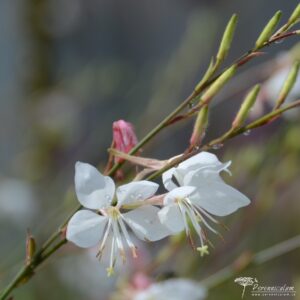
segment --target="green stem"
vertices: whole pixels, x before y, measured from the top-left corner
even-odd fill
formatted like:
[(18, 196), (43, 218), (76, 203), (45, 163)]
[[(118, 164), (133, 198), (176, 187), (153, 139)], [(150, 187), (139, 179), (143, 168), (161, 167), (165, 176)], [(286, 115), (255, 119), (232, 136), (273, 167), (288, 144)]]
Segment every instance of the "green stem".
[[(61, 234), (61, 230), (67, 223), (70, 217), (68, 217), (58, 231), (52, 235), (43, 245), (33, 258), (32, 263), (28, 266), (23, 267), (14, 279), (1, 294), (0, 300), (5, 300), (12, 290), (30, 273), (39, 265), (68, 241), (64, 238), (43, 256), (43, 254)], [(198, 86), (197, 92), (193, 91), (189, 97), (188, 97), (171, 113), (142, 139), (129, 153), (130, 155), (134, 154), (164, 128), (170, 124), (175, 116), (185, 108), (196, 97), (208, 86), (218, 78), (226, 69), (213, 78), (210, 78), (199, 87)], [(148, 177), (149, 180), (159, 176), (168, 169), (184, 160), (194, 155), (200, 151), (194, 151), (181, 157), (165, 167)], [(232, 65), (236, 64), (240, 66), (249, 61), (253, 57), (253, 49), (233, 63)], [(264, 44), (264, 47), (269, 45), (274, 42), (287, 37), (298, 33), (295, 32), (277, 36), (275, 40), (272, 36), (268, 42)], [(124, 162), (122, 162), (114, 165), (107, 174), (112, 175), (122, 166)], [(226, 139), (237, 135), (247, 130), (246, 127), (240, 129), (234, 133), (226, 136)], [(279, 114), (279, 110), (275, 110), (266, 116), (274, 115), (275, 116)], [(253, 128), (260, 126), (260, 124), (252, 124)], [(290, 108), (280, 109), (281, 113)], [(79, 205), (75, 210), (76, 211), (83, 207)], [(206, 147), (211, 148), (210, 144), (206, 146)], [(201, 149), (205, 149), (205, 147)]]
[(246, 265), (241, 269), (236, 267), (236, 261), (201, 281), (199, 283), (209, 288), (214, 287), (224, 282), (232, 277), (236, 274), (244, 269), (249, 266), (257, 266), (296, 249), (300, 247), (300, 235), (297, 236), (285, 241), (270, 247), (255, 254), (251, 257)]
[(17, 287), (17, 286), (20, 282), (26, 275), (28, 271), (28, 267), (24, 266), (15, 277), (12, 281), (5, 289), (0, 296), (0, 299), (3, 300), (7, 298), (5, 297), (8, 297), (12, 290)]
[[(190, 96), (185, 99), (179, 106), (162, 121), (144, 137), (128, 154), (131, 155), (135, 154), (138, 151), (158, 133), (165, 127), (167, 126), (169, 122), (191, 102), (199, 93), (193, 92)], [(115, 164), (110, 170), (108, 174), (108, 175), (112, 175), (124, 164), (124, 160), (123, 162)]]
[(207, 150), (211, 148), (215, 145), (222, 144), (227, 140), (244, 133), (248, 131), (272, 122), (278, 118), (282, 113), (286, 111), (294, 108), (300, 106), (300, 99), (289, 104), (282, 108), (276, 109), (260, 118), (247, 125), (235, 130), (231, 129), (219, 138), (213, 140), (207, 144), (202, 147), (201, 150)]
[(197, 149), (189, 153), (183, 155), (173, 160), (168, 164), (161, 169), (155, 172), (146, 178), (148, 180), (154, 179), (158, 177), (166, 171), (171, 168), (177, 165), (187, 159), (193, 156), (201, 151), (205, 151), (210, 149), (214, 146), (219, 144), (223, 144), (227, 140), (244, 133), (250, 130), (264, 125), (273, 121), (284, 112), (293, 108), (300, 106), (300, 100), (298, 100), (282, 108), (273, 111), (266, 115), (243, 127), (239, 128), (235, 130), (231, 128), (222, 136), (213, 140), (199, 149)]
[(42, 250), (38, 252), (33, 259), (30, 264), (22, 267), (22, 268), (16, 276), (12, 281), (6, 288), (2, 293), (0, 296), (0, 300), (4, 300), (10, 294), (12, 290), (18, 286), (23, 280), (29, 278), (34, 275), (33, 270), (34, 270), (56, 251), (68, 241), (64, 239), (63, 239), (54, 246), (47, 252), (43, 255), (41, 255)]

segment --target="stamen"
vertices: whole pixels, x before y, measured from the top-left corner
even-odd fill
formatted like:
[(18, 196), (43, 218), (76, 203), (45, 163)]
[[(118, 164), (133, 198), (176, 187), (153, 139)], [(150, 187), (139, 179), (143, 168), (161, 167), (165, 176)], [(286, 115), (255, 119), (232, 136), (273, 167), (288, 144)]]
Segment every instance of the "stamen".
[(137, 258), (136, 248), (132, 241), (131, 242), (130, 236), (125, 225), (123, 220), (123, 216), (121, 214), (121, 218), (119, 220), (119, 225), (120, 223), (121, 230), (124, 236), (126, 241), (132, 252), (132, 254), (133, 258)]
[(116, 220), (113, 220), (113, 228), (114, 236), (116, 240), (117, 245), (120, 252), (120, 254), (122, 258), (123, 263), (127, 262), (126, 261), (126, 257), (124, 247), (122, 242), (122, 238), (120, 233), (118, 223), (118, 219), (114, 219)]
[(220, 222), (214, 218), (208, 213), (203, 209), (197, 205), (195, 205), (198, 210), (207, 217), (213, 222), (217, 224), (220, 224)]
[(196, 216), (192, 209), (188, 206), (186, 206), (186, 211), (192, 223), (192, 224), (200, 239), (201, 246), (205, 245), (204, 244), (202, 234), (202, 230), (196, 218)]
[(188, 238), (190, 244), (193, 249), (196, 250), (196, 248), (191, 232), (190, 232), (187, 220), (187, 211), (185, 207), (184, 203), (180, 202), (178, 202), (179, 207), (181, 212), (183, 216), (184, 222), (184, 224), (186, 228), (186, 234)]
[(180, 201), (178, 201), (178, 206), (182, 215), (185, 229), (187, 237), (188, 236), (190, 235), (188, 224), (186, 219), (186, 215), (184, 207)]
[(197, 214), (203, 223), (209, 230), (218, 235), (220, 234), (215, 230), (215, 229), (211, 227), (208, 223), (203, 217), (197, 210), (195, 210)]
[(113, 237), (112, 240), (111, 253), (110, 260), (110, 264), (108, 268), (106, 269), (107, 271), (107, 276), (109, 277), (114, 274), (115, 257), (115, 237)]
[(99, 249), (97, 254), (96, 255), (97, 258), (101, 259), (103, 251), (105, 247), (106, 242), (110, 231), (111, 225), (111, 219), (109, 218), (106, 230), (105, 229), (105, 233), (104, 235)]

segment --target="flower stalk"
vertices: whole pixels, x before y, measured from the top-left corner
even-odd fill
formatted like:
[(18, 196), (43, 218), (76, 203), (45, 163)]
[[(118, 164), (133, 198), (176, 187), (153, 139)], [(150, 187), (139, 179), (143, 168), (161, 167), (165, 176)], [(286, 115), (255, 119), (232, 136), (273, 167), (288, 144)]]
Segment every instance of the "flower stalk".
[[(199, 109), (203, 109), (221, 89), (226, 83), (235, 73), (238, 67), (249, 61), (253, 57), (255, 57), (256, 50), (260, 49), (277, 41), (292, 36), (299, 34), (299, 31), (287, 32), (272, 34), (279, 21), (281, 15), (278, 11), (265, 28), (255, 44), (255, 48), (249, 51), (235, 62), (229, 68), (212, 78), (214, 73), (213, 68), (213, 63), (209, 66), (209, 71), (205, 76), (205, 80), (200, 82), (195, 89), (181, 104), (134, 146), (128, 154), (130, 155), (134, 154), (146, 144), (163, 129), (172, 123), (179, 113), (185, 109), (193, 100), (204, 92), (202, 96)], [(60, 238), (64, 227), (70, 218), (67, 218), (65, 222), (59, 228), (44, 244), (38, 251), (31, 251), (30, 260), (20, 271), (8, 286), (4, 290), (0, 296), (0, 300), (5, 300), (18, 285), (32, 277), (36, 268), (64, 245), (67, 241), (64, 237)], [(215, 145), (225, 141), (250, 129), (262, 126), (270, 122), (285, 111), (291, 109), (300, 105), (300, 99), (282, 108), (277, 108), (272, 112), (260, 118), (246, 126), (236, 129), (232, 128), (222, 136), (203, 146), (200, 150), (206, 150), (211, 148)], [(217, 60), (223, 60), (227, 55), (231, 42), (236, 24), (236, 17), (233, 16), (226, 29), (217, 56)], [(175, 159), (159, 170), (147, 177), (148, 180), (158, 177), (165, 171), (199, 152), (199, 149)], [(293, 24), (299, 17), (299, 4), (287, 23)], [(123, 165), (124, 161), (115, 163), (109, 171), (107, 175), (112, 175)], [(80, 209), (83, 206), (77, 206), (76, 211)]]

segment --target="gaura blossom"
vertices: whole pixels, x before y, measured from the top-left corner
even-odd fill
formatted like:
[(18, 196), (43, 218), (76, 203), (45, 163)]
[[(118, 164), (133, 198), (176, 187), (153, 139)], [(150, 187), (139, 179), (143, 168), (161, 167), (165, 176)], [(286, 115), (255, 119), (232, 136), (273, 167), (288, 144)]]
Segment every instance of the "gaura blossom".
[(203, 226), (218, 235), (217, 231), (207, 222), (219, 223), (212, 215), (219, 216), (225, 216), (234, 212), (239, 208), (247, 205), (251, 202), (247, 197), (235, 189), (225, 183), (219, 175), (221, 171), (227, 171), (231, 162), (221, 163), (215, 155), (207, 152), (202, 152), (179, 164), (178, 167), (170, 169), (163, 174), (163, 182), (167, 190), (171, 191), (164, 197), (164, 206), (159, 213), (159, 219), (174, 235), (184, 230), (190, 238), (189, 221), (197, 233), (200, 239), (201, 247), (196, 248), (200, 251), (201, 256), (208, 253), (208, 248), (205, 242), (207, 240)]
[[(138, 181), (123, 185), (116, 189), (114, 182), (110, 177), (104, 176), (94, 167), (86, 163), (77, 162), (75, 166), (75, 187), (77, 198), (82, 205), (91, 210), (81, 210), (75, 213), (68, 223), (66, 234), (66, 238), (80, 247), (86, 248), (94, 246), (101, 241), (98, 255), (100, 258), (109, 238), (111, 238), (110, 266), (107, 269), (108, 275), (112, 275), (118, 255), (119, 254), (125, 262), (125, 244), (131, 249), (133, 257), (137, 257), (136, 248), (129, 235), (128, 226), (138, 238), (147, 241), (156, 241), (166, 237), (169, 233), (160, 223), (157, 215), (159, 208), (147, 204), (142, 205), (144, 200), (149, 198), (154, 195), (158, 188), (158, 184), (148, 181)], [(122, 212), (121, 206), (131, 204), (140, 204), (141, 206), (128, 212)], [(116, 206), (113, 205), (116, 199)]]
[(206, 298), (207, 290), (203, 286), (199, 284), (194, 281), (186, 279), (170, 279), (165, 281), (152, 284), (146, 289), (137, 293), (133, 298), (133, 300), (192, 300), (200, 300)]
[[(123, 120), (120, 120), (113, 122), (113, 148), (114, 148), (122, 152), (127, 153), (136, 145), (138, 141), (132, 124)], [(115, 161), (116, 163), (124, 161), (122, 160), (124, 159), (118, 157), (115, 157)]]

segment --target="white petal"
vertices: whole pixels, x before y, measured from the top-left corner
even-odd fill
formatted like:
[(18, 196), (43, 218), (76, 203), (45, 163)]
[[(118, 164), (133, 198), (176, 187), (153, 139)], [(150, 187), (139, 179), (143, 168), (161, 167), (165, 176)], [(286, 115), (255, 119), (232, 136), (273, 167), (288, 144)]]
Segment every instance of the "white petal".
[(70, 220), (67, 226), (66, 238), (80, 247), (86, 248), (94, 246), (101, 240), (103, 233), (105, 227), (107, 223), (107, 218), (99, 215), (93, 212), (86, 210), (82, 210), (75, 213)]
[(172, 178), (175, 170), (175, 168), (172, 168), (168, 170), (162, 174), (162, 180), (164, 185), (166, 189), (170, 191), (178, 186), (172, 181)]
[(109, 206), (113, 198), (115, 190), (115, 185), (113, 181), (110, 177), (102, 175), (96, 168), (89, 164), (80, 162), (77, 162), (75, 166), (75, 184), (76, 194), (80, 203), (86, 208), (95, 209), (100, 209)]
[(227, 168), (228, 164), (228, 163), (224, 164), (221, 164), (218, 169), (212, 168), (201, 168), (196, 170), (190, 171), (186, 173), (183, 179), (183, 185), (193, 186), (197, 187), (201, 187), (204, 185), (209, 185), (216, 182), (223, 182), (222, 178), (219, 175), (219, 170), (222, 169)]
[(172, 204), (166, 206), (159, 211), (158, 215), (161, 223), (169, 229), (172, 234), (176, 234), (184, 230), (184, 223), (182, 215), (177, 204)]
[(204, 185), (200, 188), (198, 188), (197, 193), (193, 194), (190, 198), (193, 203), (198, 205), (203, 208), (208, 212), (214, 215), (221, 216), (225, 216), (230, 214), (234, 212), (239, 208), (246, 206), (250, 204), (250, 200), (244, 195), (237, 190), (230, 186), (222, 182), (216, 182), (210, 185)]
[(206, 152), (202, 152), (194, 156), (179, 164), (178, 168), (184, 176), (190, 171), (201, 170), (209, 169), (216, 172), (221, 172), (222, 170), (229, 171), (226, 169), (230, 166), (231, 162), (221, 163), (215, 155), (211, 153)]
[(191, 195), (196, 189), (196, 187), (192, 186), (183, 186), (172, 190), (164, 197), (164, 205), (172, 204), (177, 199), (182, 199), (187, 197)]
[(190, 158), (179, 164), (179, 168), (188, 169), (193, 168), (193, 169), (205, 166), (212, 165), (216, 165), (221, 164), (216, 155), (212, 154), (213, 153), (205, 152), (204, 151), (197, 154), (195, 155)]
[(132, 182), (128, 184), (118, 187), (116, 192), (118, 201), (118, 206), (126, 204), (135, 203), (147, 199), (155, 194), (159, 186), (159, 185), (153, 182), (147, 181), (135, 181), (137, 182)]
[(185, 279), (171, 279), (153, 284), (146, 289), (137, 293), (133, 299), (136, 300), (188, 300), (201, 300), (205, 298), (207, 294), (207, 290), (201, 285), (191, 280)]
[(138, 238), (148, 241), (156, 241), (166, 237), (170, 234), (164, 226), (160, 223), (158, 216), (159, 208), (149, 205), (144, 206), (140, 207), (127, 213), (123, 214), (124, 219), (131, 228)]

